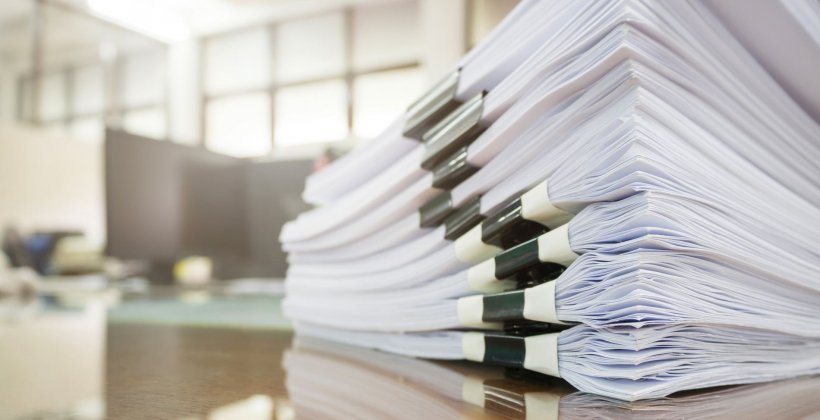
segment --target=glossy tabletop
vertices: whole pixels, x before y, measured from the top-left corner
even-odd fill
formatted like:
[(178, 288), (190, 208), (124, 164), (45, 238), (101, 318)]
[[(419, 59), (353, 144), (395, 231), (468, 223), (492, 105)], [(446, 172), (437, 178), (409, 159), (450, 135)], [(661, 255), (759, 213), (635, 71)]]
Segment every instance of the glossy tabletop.
[(703, 390), (660, 400), (629, 403), (577, 392), (563, 381), (485, 367), (467, 362), (445, 363), (408, 358), (309, 339), (295, 338), (278, 311), (278, 297), (230, 296), (205, 290), (166, 290), (134, 296), (111, 290), (72, 296), (44, 296), (28, 301), (5, 301), (0, 304), (0, 419), (32, 418), (194, 419), (331, 418), (341, 419), (554, 418), (791, 418), (820, 417), (820, 378), (803, 378), (775, 383)]

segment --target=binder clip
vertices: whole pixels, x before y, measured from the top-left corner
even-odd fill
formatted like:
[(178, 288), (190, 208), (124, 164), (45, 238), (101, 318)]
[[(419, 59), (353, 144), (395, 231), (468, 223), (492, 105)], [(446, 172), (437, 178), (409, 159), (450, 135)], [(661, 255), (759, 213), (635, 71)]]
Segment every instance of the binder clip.
[(407, 119), (402, 133), (406, 137), (421, 140), (424, 134), (444, 117), (454, 110), (461, 103), (455, 98), (460, 76), (460, 69), (455, 71), (436, 84), (426, 93), (412, 104), (409, 107), (407, 111)]
[(483, 220), (484, 216), (480, 214), (480, 197), (475, 197), (466, 203), (461, 207), (452, 212), (449, 216), (444, 219), (445, 231), (445, 239), (452, 241), (464, 234)]
[(431, 170), (462, 147), (468, 145), (484, 131), (486, 127), (481, 122), (485, 92), (482, 92), (460, 106), (428, 131), (423, 137), (426, 147), (421, 164), (422, 168)]

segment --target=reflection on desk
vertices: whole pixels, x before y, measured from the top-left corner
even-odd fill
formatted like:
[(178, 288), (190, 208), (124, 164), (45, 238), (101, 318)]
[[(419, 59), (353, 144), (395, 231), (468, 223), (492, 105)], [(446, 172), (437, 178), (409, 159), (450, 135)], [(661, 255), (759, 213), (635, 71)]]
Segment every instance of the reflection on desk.
[(425, 361), (317, 340), (304, 338), (295, 340), (294, 346), (285, 355), (286, 387), (297, 417), (338, 419), (359, 418), (380, 418), (411, 419), (425, 418), (450, 419), (492, 417), (522, 419), (609, 418), (695, 418), (788, 419), (820, 414), (820, 377), (801, 378), (773, 383), (722, 388), (688, 393), (663, 399), (628, 402), (575, 391), (566, 383), (555, 378), (544, 378), (539, 380), (505, 378), (502, 371), (474, 365)]
[[(576, 418), (580, 417), (611, 418), (798, 418), (820, 413), (820, 378), (803, 378), (768, 384), (712, 389), (659, 400), (629, 403), (578, 392), (560, 379), (527, 376), (468, 362), (432, 362), (311, 339), (294, 338), (270, 312), (279, 308), (278, 298), (254, 296), (227, 296), (222, 292), (209, 294), (209, 299), (188, 299), (187, 290), (172, 293), (163, 289), (159, 295), (144, 295), (138, 298), (108, 299), (109, 291), (101, 291), (98, 300), (87, 294), (82, 307), (66, 307), (80, 304), (80, 299), (41, 298), (30, 302), (0, 301), (0, 418), (165, 419), (347, 419)], [(106, 314), (105, 304), (119, 305)], [(231, 322), (214, 323), (222, 315)]]
[(104, 417), (105, 308), (101, 302), (93, 302), (80, 309), (64, 308), (45, 311), (39, 301), (0, 300), (0, 419), (29, 418), (70, 418), (95, 419)]

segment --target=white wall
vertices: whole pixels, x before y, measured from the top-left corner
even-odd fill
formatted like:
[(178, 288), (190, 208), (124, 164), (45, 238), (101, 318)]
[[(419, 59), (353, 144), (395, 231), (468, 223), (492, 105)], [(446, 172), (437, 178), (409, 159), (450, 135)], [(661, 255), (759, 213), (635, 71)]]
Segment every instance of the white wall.
[(102, 145), (72, 140), (62, 136), (35, 129), (5, 124), (0, 124), (0, 230), (10, 222), (27, 231), (38, 229), (82, 229), (94, 243), (103, 243), (105, 235)]

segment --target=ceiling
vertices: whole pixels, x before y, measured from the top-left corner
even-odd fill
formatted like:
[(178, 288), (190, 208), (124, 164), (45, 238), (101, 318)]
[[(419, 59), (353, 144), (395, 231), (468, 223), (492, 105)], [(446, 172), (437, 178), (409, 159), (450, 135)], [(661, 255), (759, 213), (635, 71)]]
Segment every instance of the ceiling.
[[(98, 62), (102, 44), (108, 44), (115, 47), (119, 51), (133, 51), (162, 46), (157, 41), (83, 14), (57, 7), (47, 7), (43, 8), (42, 57), (44, 66), (58, 66), (69, 63)], [(0, 27), (0, 59), (4, 59), (4, 64), (20, 71), (30, 67), (33, 41), (31, 27), (31, 8), (20, 8), (22, 14), (14, 16), (6, 9), (0, 8), (3, 12)], [(20, 3), (28, 3), (28, 0), (13, 0)], [(0, 0), (1, 4), (12, 0)]]
[[(86, 12), (104, 20), (139, 31), (164, 41), (174, 41), (177, 37), (153, 29), (148, 23), (160, 21), (166, 26), (183, 25), (187, 36), (200, 36), (265, 22), (287, 19), (341, 8), (352, 4), (381, 3), (401, 0), (138, 0), (45, 0), (45, 4), (67, 6), (72, 9)], [(17, 24), (27, 19), (31, 12), (35, 0), (0, 0), (0, 27)]]
[[(381, 3), (400, 0), (138, 0), (44, 0), (44, 30), (43, 48), (47, 59), (59, 65), (63, 57), (80, 57), (83, 62), (99, 54), (102, 44), (114, 44), (120, 52), (150, 47), (158, 41), (169, 43), (274, 21), (283, 20), (334, 10), (354, 4)], [(0, 59), (28, 66), (32, 46), (30, 19), (36, 0), (0, 0)]]
[(395, 0), (138, 0), (48, 0), (72, 5), (77, 8), (84, 9), (99, 17), (168, 42), (178, 41), (182, 38), (202, 36), (261, 23), (287, 19), (337, 9), (351, 4), (374, 3), (382, 3)]

